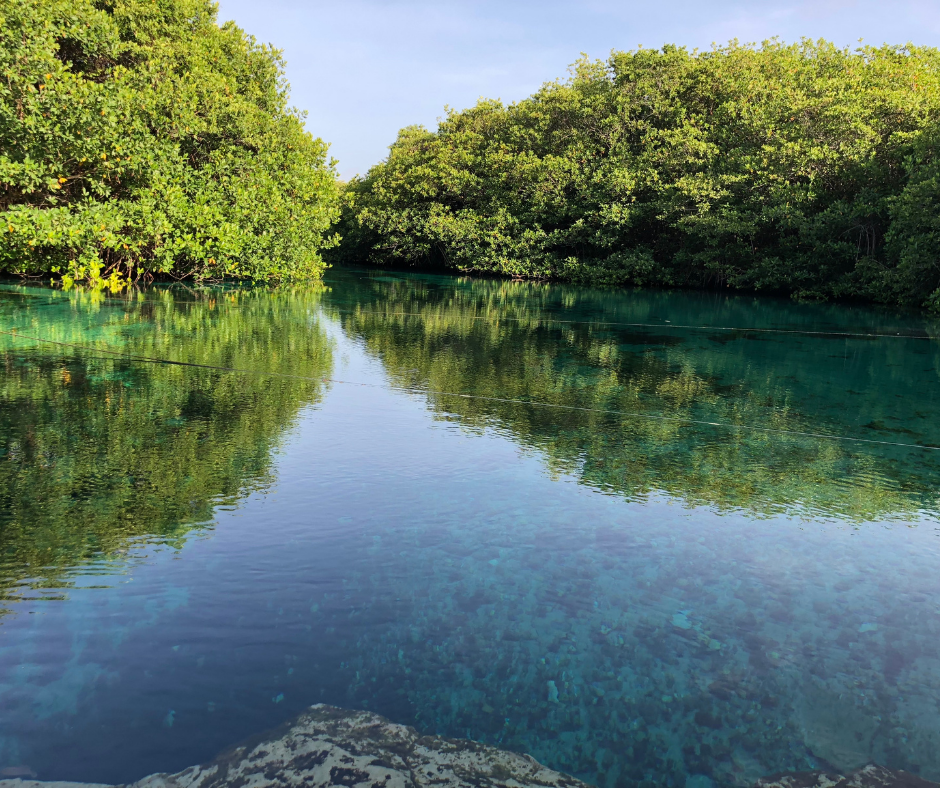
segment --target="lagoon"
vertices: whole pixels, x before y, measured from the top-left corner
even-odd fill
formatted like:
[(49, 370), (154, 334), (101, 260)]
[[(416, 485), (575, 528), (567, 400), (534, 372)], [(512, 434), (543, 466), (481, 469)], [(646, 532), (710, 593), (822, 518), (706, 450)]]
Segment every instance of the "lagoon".
[(521, 752), (599, 786), (731, 786), (783, 771), (853, 768), (872, 761), (940, 781), (940, 329), (921, 317), (865, 308), (708, 293), (612, 290), (352, 268), (329, 270), (322, 287), (259, 289), (156, 287), (120, 298), (9, 283), (0, 288), (0, 386), (0, 768), (27, 765), (42, 778), (116, 783), (189, 766), (316, 703), (371, 710), (427, 733), (468, 738)]

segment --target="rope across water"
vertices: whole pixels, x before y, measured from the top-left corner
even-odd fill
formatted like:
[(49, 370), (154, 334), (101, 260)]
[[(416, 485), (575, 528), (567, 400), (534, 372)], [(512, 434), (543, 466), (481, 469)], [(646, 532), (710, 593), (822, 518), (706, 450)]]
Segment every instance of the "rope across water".
[(900, 447), (930, 451), (940, 451), (940, 446), (886, 441), (848, 436), (721, 422), (714, 422), (681, 417), (561, 404), (529, 400), (433, 390), (424, 388), (349, 381), (333, 378), (325, 378), (195, 363), (137, 355), (115, 350), (47, 339), (4, 329), (0, 334), (40, 343), (71, 348), (144, 363), (171, 365), (212, 370), (238, 374), (245, 374), (303, 380), (334, 384), (377, 388), (427, 396), (451, 397), (522, 405), (532, 407), (601, 414), (738, 430), (807, 437), (827, 440)]

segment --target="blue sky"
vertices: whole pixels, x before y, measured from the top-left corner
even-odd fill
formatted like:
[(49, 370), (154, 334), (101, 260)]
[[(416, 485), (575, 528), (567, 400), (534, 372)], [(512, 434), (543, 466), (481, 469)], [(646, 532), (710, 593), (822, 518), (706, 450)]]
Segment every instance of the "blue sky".
[(585, 0), (581, 2), (506, 0), (220, 0), (220, 20), (231, 19), (261, 40), (285, 50), (294, 106), (308, 111), (307, 129), (329, 142), (343, 178), (362, 172), (384, 157), (399, 128), (417, 122), (433, 128), (446, 106), (465, 108), (482, 96), (511, 102), (528, 96), (544, 82), (564, 77), (568, 66), (583, 53), (604, 59), (612, 49), (654, 48), (668, 42), (699, 49), (730, 40), (760, 41), (775, 35), (789, 42), (803, 37), (826, 38), (842, 45), (855, 45), (860, 37), (871, 44), (912, 42), (940, 47), (940, 0), (767, 0), (746, 2), (742, 0)]

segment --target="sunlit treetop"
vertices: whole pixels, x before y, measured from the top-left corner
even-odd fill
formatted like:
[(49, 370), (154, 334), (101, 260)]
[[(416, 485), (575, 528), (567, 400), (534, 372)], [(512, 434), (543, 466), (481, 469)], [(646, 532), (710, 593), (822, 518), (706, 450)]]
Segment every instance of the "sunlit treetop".
[(15, 273), (56, 273), (66, 280), (90, 280), (118, 286), (121, 281), (152, 274), (179, 277), (278, 280), (317, 276), (322, 269), (320, 250), (335, 242), (329, 229), (336, 216), (337, 186), (325, 143), (304, 131), (302, 114), (290, 109), (281, 53), (258, 43), (232, 23), (217, 25), (215, 4), (204, 0), (19, 0), (0, 9), (0, 270)]
[(488, 99), (465, 111), (448, 113), (435, 133), (416, 126), (403, 129), (386, 159), (348, 187), (341, 258), (385, 263), (446, 265), (460, 270), (601, 284), (651, 284), (760, 290), (813, 298), (852, 297), (940, 308), (940, 78), (940, 52), (916, 46), (842, 49), (822, 41), (788, 45), (773, 40), (758, 47), (736, 44), (696, 53), (678, 47), (613, 53), (606, 62), (577, 62), (568, 81), (548, 83), (529, 99), (507, 106)]

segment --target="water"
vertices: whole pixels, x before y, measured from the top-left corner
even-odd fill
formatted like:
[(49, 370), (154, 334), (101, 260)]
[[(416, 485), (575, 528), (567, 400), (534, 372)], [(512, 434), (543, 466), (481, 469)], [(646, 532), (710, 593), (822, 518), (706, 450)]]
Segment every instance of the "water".
[(334, 269), (323, 287), (264, 291), (159, 287), (121, 299), (10, 284), (0, 287), (0, 387), (0, 768), (27, 765), (44, 778), (118, 783), (191, 765), (318, 702), (373, 710), (426, 732), (475, 739), (517, 750), (602, 786), (743, 786), (775, 772), (880, 763), (940, 781), (940, 450), (940, 344), (930, 321), (871, 310), (709, 294), (616, 291)]

